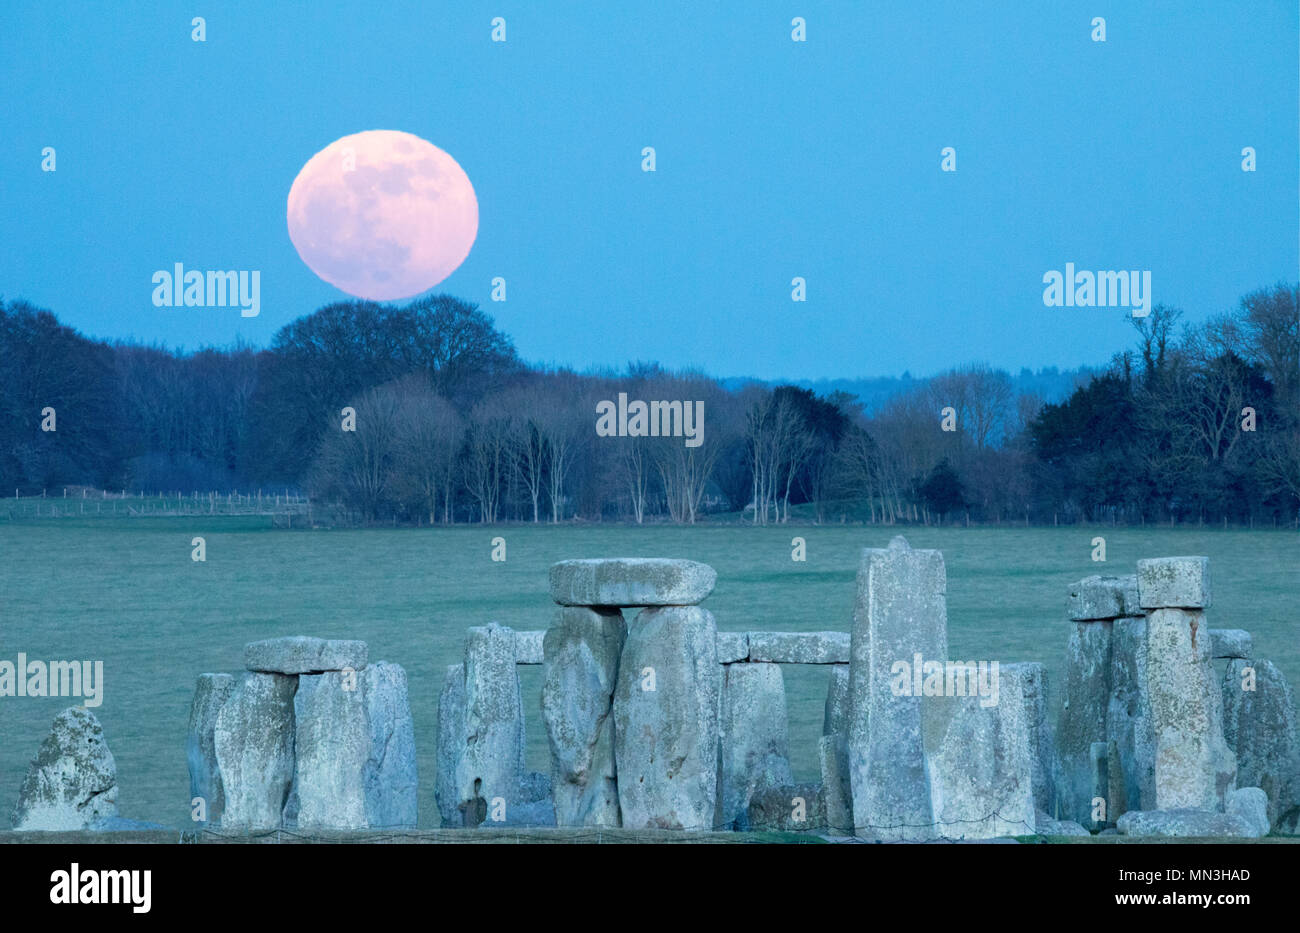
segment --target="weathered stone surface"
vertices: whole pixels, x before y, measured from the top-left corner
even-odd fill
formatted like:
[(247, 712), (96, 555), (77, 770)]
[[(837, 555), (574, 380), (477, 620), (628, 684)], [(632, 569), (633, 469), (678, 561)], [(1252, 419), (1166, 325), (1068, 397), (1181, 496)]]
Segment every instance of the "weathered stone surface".
[(1153, 610), (1147, 618), (1146, 659), (1152, 728), (1155, 739), (1155, 796), (1158, 810), (1198, 809), (1219, 811), (1235, 784), (1236, 758), (1224, 740), (1222, 694), (1217, 686), (1210, 657), (1210, 642), (1203, 612), (1169, 608)]
[(1155, 810), (1155, 740), (1151, 722), (1146, 679), (1146, 617), (1117, 619), (1113, 624), (1112, 641), (1112, 690), (1108, 705), (1106, 738), (1116, 749), (1111, 761), (1111, 786), (1124, 789), (1108, 800), (1108, 817), (1116, 819), (1127, 810)]
[(719, 663), (725, 664), (747, 660), (749, 655), (748, 633), (740, 632), (718, 632), (717, 637), (717, 651)]
[[(518, 827), (556, 827), (555, 813), (550, 790), (550, 776), (542, 772), (528, 772), (522, 777), (515, 795), (508, 800), (500, 795), (487, 800), (479, 799), (474, 802), (474, 806), (479, 809), (481, 818), (474, 826), (490, 829)], [(453, 824), (460, 827), (461, 813), (457, 811)]]
[(1087, 836), (1092, 835), (1085, 827), (1074, 821), (1056, 820), (1044, 817), (1040, 814), (1037, 820), (1037, 834), (1045, 836)]
[(1034, 772), (1038, 750), (1035, 743), (1034, 707), (1041, 690), (1041, 664), (999, 664), (996, 703), (989, 696), (942, 697), (927, 705), (927, 736), (930, 740), (930, 783), (934, 817), (939, 834), (948, 839), (984, 839), (1036, 833), (1036, 810), (1034, 794)]
[(1212, 657), (1216, 659), (1229, 658), (1229, 659), (1248, 658), (1252, 655), (1252, 637), (1250, 632), (1239, 629), (1210, 629)]
[(1270, 821), (1268, 813), (1269, 802), (1267, 794), (1259, 787), (1242, 787), (1233, 791), (1228, 795), (1225, 807), (1226, 814), (1242, 818), (1251, 828), (1252, 834), (1261, 837), (1267, 835), (1270, 829)]
[(1273, 828), (1277, 833), (1285, 835), (1300, 835), (1300, 807), (1294, 807), (1287, 811), (1281, 813), (1273, 823)]
[(515, 631), (516, 663), (528, 665), (540, 665), (544, 663), (544, 653), (543, 642), (547, 630)]
[(752, 831), (780, 831), (793, 832), (822, 830), (828, 826), (821, 784), (816, 783), (790, 783), (758, 789), (749, 801), (746, 817), (746, 821)]
[(847, 739), (844, 734), (831, 734), (820, 737), (818, 745), (819, 759), (827, 824), (831, 830), (847, 834), (854, 833), (850, 777), (848, 767), (848, 752)]
[(622, 558), (618, 559), (572, 560), (555, 563), (550, 570), (551, 597), (560, 605), (577, 606), (640, 607), (696, 605), (711, 593), (716, 582), (716, 571), (708, 565), (688, 560), (653, 558)]
[(1222, 683), (1225, 740), (1237, 757), (1237, 784), (1262, 789), (1267, 796), (1269, 820), (1277, 825), (1292, 824), (1300, 808), (1300, 742), (1297, 737), (1296, 708), (1290, 685), (1276, 665), (1267, 660), (1234, 660), (1227, 666)]
[(520, 798), (525, 803), (535, 803), (547, 800), (552, 796), (552, 781), (549, 773), (537, 771), (526, 772), (521, 781)]
[(1119, 818), (1117, 826), (1119, 834), (1135, 837), (1257, 837), (1259, 834), (1246, 818), (1239, 815), (1206, 810), (1184, 809), (1129, 811)]
[(504, 800), (509, 811), (520, 798), (520, 786), (523, 773), (523, 710), (515, 656), (514, 631), (507, 627), (492, 624), (468, 629), (464, 659), (464, 743), (460, 750), (455, 773), (458, 802), (466, 826), (476, 826), (486, 818), (489, 805), (496, 798)]
[(1067, 606), (1068, 618), (1075, 621), (1104, 620), (1140, 614), (1136, 575), (1130, 575), (1121, 577), (1093, 575), (1071, 584)]
[(370, 734), (369, 750), (364, 772), (366, 819), (371, 829), (414, 828), (418, 825), (418, 772), (413, 719), (410, 706), (407, 674), (400, 665), (383, 660), (369, 665), (357, 675), (363, 694)]
[(1142, 609), (1168, 608), (1208, 608), (1212, 605), (1208, 557), (1168, 557), (1139, 560), (1137, 566), (1139, 601)]
[(51, 831), (89, 829), (117, 817), (117, 786), (115, 762), (104, 737), (102, 726), (92, 712), (82, 707), (70, 707), (56, 717), (22, 783), (12, 815), (13, 829)]
[(554, 823), (560, 826), (620, 826), (620, 817), (614, 749), (613, 695), (628, 627), (620, 611), (567, 607), (557, 610), (555, 624), (546, 632), (542, 712), (551, 752), (551, 787), (554, 800)]
[(1091, 817), (1084, 823), (1092, 830), (1098, 831), (1109, 824), (1113, 824), (1117, 818), (1111, 813), (1109, 804), (1111, 784), (1110, 765), (1110, 742), (1093, 742), (1090, 747), (1089, 761), (1090, 765), (1090, 784), (1089, 797), (1093, 802), (1099, 799), (1108, 802), (1103, 816)]
[(933, 838), (934, 832), (922, 726), (922, 696), (894, 695), (895, 662), (911, 665), (918, 654), (926, 661), (942, 663), (947, 657), (946, 618), (946, 576), (942, 554), (936, 550), (912, 550), (900, 535), (885, 549), (864, 549), (859, 566), (852, 638), (850, 675), (853, 711), (848, 743), (855, 831), (858, 836), (887, 840), (913, 840)]
[(499, 811), (489, 806), (487, 819), (480, 824), (485, 828), (528, 827), (557, 826), (552, 800), (548, 797), (541, 800), (527, 801), (519, 799), (509, 804), (497, 800), (505, 807)]
[(850, 684), (850, 666), (846, 664), (831, 665), (823, 718), (823, 733), (818, 746), (824, 800), (828, 825), (833, 831), (853, 834), (852, 794), (848, 748), (848, 739), (851, 727)]
[(721, 825), (725, 828), (748, 829), (748, 806), (750, 798), (760, 789), (794, 783), (788, 757), (788, 728), (784, 684), (780, 667), (774, 663), (752, 663), (726, 664), (722, 699), (721, 742), (723, 778)]
[(1065, 665), (1065, 690), (1056, 733), (1061, 765), (1061, 816), (1087, 825), (1091, 818), (1094, 787), (1090, 750), (1093, 743), (1106, 741), (1108, 709), (1112, 694), (1112, 622), (1108, 621), (1071, 622)]
[(620, 662), (613, 707), (618, 793), (624, 828), (712, 830), (718, 805), (719, 719), (721, 671), (716, 659), (716, 630), (712, 614), (697, 607), (644, 609), (630, 625)]
[(1061, 768), (1054, 729), (1049, 719), (1047, 698), (1049, 692), (1047, 674), (1044, 665), (1035, 663), (1025, 667), (1024, 697), (1032, 758), (1032, 785), (1035, 804), (1038, 809), (1050, 813), (1057, 812), (1060, 805)]
[(199, 676), (191, 706), (186, 743), (187, 762), (190, 780), (190, 798), (202, 798), (206, 819), (197, 821), (200, 825), (219, 824), (224, 805), (224, 794), (215, 751), (214, 736), (217, 714), (235, 687), (235, 680), (231, 675), (223, 673), (204, 673)]
[(369, 649), (364, 641), (332, 640), (303, 636), (290, 636), (249, 643), (245, 647), (245, 667), (251, 672), (289, 674), (318, 673), (348, 669), (359, 671), (367, 665)]
[(846, 632), (827, 631), (807, 633), (750, 631), (749, 636), (749, 661), (797, 664), (847, 664), (849, 660), (851, 636)]
[(223, 830), (259, 831), (279, 829), (294, 775), (294, 697), (298, 687), (298, 677), (267, 673), (246, 673), (219, 710), (214, 731), (214, 745), (226, 800), (221, 822)]
[(1127, 788), (1122, 759), (1117, 744), (1114, 740), (1107, 740), (1107, 791), (1104, 797), (1107, 803), (1106, 822), (1113, 825), (1122, 813), (1127, 811)]
[(439, 701), (435, 783), (435, 799), (443, 827), (459, 827), (463, 825), (456, 779), (456, 770), (460, 755), (465, 743), (465, 681), (463, 664), (447, 666)]
[(285, 823), (306, 830), (351, 830), (367, 828), (365, 781), (365, 770), (372, 743), (362, 686), (354, 676), (336, 672), (300, 676), (293, 703), (295, 727), (295, 768), (291, 795), (294, 801), (286, 808)]
[(156, 830), (165, 830), (174, 833), (174, 828), (156, 822), (140, 820), (118, 816), (114, 816), (100, 821), (88, 828), (94, 831), (99, 832), (134, 832)]
[(843, 736), (847, 740), (851, 726), (850, 685), (850, 667), (846, 664), (831, 666), (823, 719), (823, 736), (835, 734)]

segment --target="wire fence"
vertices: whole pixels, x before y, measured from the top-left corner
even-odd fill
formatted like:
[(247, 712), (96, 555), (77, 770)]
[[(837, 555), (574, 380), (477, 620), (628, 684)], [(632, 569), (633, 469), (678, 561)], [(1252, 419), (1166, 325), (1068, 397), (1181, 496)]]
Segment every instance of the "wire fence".
[(309, 520), (313, 505), (309, 497), (287, 490), (275, 492), (161, 491), (108, 490), (69, 486), (33, 493), (13, 489), (13, 496), (0, 499), (0, 515), (12, 520), (110, 517), (267, 516), (290, 524), (297, 515)]

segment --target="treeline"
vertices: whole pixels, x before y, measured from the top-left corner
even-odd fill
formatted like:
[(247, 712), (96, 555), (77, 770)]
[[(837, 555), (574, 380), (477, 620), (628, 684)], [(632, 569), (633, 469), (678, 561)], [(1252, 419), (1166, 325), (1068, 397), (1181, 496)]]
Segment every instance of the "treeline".
[[(1162, 306), (1134, 322), (1137, 343), (1057, 405), (1020, 390), (1007, 373), (979, 365), (953, 369), (866, 410), (852, 394), (756, 384), (730, 388), (700, 373), (669, 373), (651, 362), (597, 375), (528, 367), (483, 311), (451, 296), (428, 297), (400, 307), (361, 302), (334, 303), (281, 329), (268, 350), (239, 346), (181, 354), (154, 347), (89, 340), (24, 302), (0, 303), (0, 489), (26, 495), (62, 485), (219, 492), (279, 486), (305, 490), (345, 521), (414, 523), (599, 520), (694, 522), (708, 514), (735, 514), (759, 524), (804, 519), (882, 522), (1294, 521), (1300, 508), (1300, 315), (1297, 286), (1279, 285), (1248, 294), (1234, 311), (1195, 327), (1180, 327), (1181, 311)], [(698, 442), (678, 436), (599, 436), (596, 407), (624, 393), (629, 400), (703, 402), (704, 420)]]

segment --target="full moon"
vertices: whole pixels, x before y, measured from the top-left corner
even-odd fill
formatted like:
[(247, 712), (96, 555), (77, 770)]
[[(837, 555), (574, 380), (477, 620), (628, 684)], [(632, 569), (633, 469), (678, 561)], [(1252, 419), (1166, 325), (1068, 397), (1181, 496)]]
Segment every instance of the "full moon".
[(379, 301), (409, 298), (436, 286), (454, 272), (469, 254), (478, 230), (478, 206), (474, 190), (464, 170), (449, 154), (417, 136), (393, 130), (371, 130), (340, 138), (312, 157), (297, 175), (288, 194), (287, 217), (289, 236), (301, 258), (319, 277), (353, 296)]

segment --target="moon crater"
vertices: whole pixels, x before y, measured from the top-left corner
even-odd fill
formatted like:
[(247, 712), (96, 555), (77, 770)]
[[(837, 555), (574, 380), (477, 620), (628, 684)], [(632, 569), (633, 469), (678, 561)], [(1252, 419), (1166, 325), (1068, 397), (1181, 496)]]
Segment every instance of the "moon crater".
[(433, 288), (452, 274), (468, 256), (479, 228), (476, 194), (464, 170), (449, 154), (415, 135), (393, 130), (371, 130), (343, 137), (311, 157), (295, 179), (288, 195), (287, 218), (290, 238), (301, 258), (319, 277), (353, 296), (380, 302), (408, 298)]

